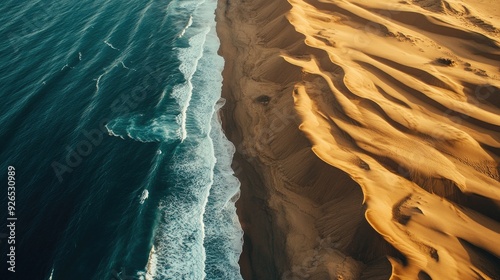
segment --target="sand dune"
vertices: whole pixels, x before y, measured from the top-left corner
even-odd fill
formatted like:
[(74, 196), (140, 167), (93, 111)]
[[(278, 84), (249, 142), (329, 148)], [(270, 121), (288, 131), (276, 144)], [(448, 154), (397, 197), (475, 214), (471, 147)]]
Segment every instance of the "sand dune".
[(229, 101), (224, 113), (225, 131), (238, 148), (235, 168), (242, 183), (242, 196), (239, 203), (239, 214), (245, 230), (245, 250), (241, 260), (243, 275), (248, 279), (500, 279), (500, 11), (494, 1), (425, 0), (417, 1), (307, 0), (259, 1), (219, 1), (218, 30), (222, 42), (221, 53), (226, 59), (223, 94)]

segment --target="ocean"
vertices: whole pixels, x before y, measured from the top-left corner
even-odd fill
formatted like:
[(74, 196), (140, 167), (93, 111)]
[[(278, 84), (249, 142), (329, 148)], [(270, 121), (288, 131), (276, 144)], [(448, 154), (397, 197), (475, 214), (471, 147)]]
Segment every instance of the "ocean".
[[(81, 279), (241, 279), (238, 261), (242, 245), (242, 231), (236, 215), (235, 202), (239, 193), (239, 181), (234, 177), (231, 164), (235, 148), (224, 136), (217, 111), (225, 104), (221, 95), (223, 60), (217, 53), (219, 42), (215, 30), (215, 0), (88, 0), (76, 1), (6, 0), (0, 8), (0, 95), (0, 164), (2, 179), (0, 244), (2, 257), (0, 279), (54, 280)], [(7, 195), (11, 181), (15, 182), (14, 196)], [(15, 207), (8, 209), (10, 199), (15, 199)], [(12, 265), (12, 244), (14, 248), (14, 269), (9, 270)], [(10, 165), (15, 171), (15, 175), (8, 173)], [(15, 229), (7, 227), (14, 221)]]

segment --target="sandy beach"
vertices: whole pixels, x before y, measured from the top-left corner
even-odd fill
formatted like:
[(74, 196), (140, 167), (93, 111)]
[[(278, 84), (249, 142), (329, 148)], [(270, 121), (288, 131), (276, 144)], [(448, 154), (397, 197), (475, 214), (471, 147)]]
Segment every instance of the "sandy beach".
[(222, 111), (224, 128), (228, 137), (237, 147), (233, 168), (241, 183), (241, 196), (237, 204), (240, 221), (245, 232), (243, 253), (240, 260), (242, 275), (249, 279), (500, 279), (500, 10), (497, 1), (422, 0), (418, 1), (306, 0), (266, 1), (220, 0), (217, 12), (217, 30), (221, 43), (220, 53), (225, 59), (223, 97), (228, 101)]

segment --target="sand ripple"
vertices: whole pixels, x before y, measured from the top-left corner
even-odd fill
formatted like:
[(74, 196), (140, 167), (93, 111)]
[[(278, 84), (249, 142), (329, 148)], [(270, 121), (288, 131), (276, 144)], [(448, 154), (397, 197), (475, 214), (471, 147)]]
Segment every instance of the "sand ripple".
[[(500, 16), (497, 9), (485, 9), (487, 2), (429, 0), (411, 1), (371, 1), (295, 0), (267, 2), (263, 0), (245, 4), (246, 8), (227, 8), (235, 14), (240, 13), (240, 31), (233, 41), (240, 44), (242, 74), (233, 90), (238, 99), (248, 100), (246, 107), (235, 107), (236, 124), (244, 127), (253, 124), (248, 132), (242, 132), (243, 154), (260, 159), (269, 171), (268, 181), (271, 186), (269, 208), (286, 214), (274, 213), (278, 230), (283, 236), (283, 250), (288, 256), (280, 271), (282, 276), (302, 279), (373, 279), (419, 279), (500, 279), (500, 233), (500, 67)], [(293, 117), (281, 127), (271, 127), (278, 117), (276, 112)], [(312, 146), (303, 141), (297, 127), (305, 134)], [(390, 263), (382, 261), (387, 256)], [(317, 158), (330, 166), (324, 166)]]

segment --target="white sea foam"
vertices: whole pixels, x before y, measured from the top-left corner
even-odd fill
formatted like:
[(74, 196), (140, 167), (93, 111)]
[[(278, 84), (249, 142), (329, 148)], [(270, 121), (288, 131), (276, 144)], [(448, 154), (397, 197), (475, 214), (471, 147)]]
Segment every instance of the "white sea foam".
[(132, 68), (127, 67), (122, 60), (121, 62), (120, 60), (120, 63), (124, 69), (130, 70), (133, 71), (138, 71)]
[(148, 262), (146, 266), (146, 272), (145, 279), (148, 280), (152, 280), (155, 278), (156, 274), (157, 266), (157, 262), (158, 262), (156, 253), (154, 245), (153, 245), (150, 252), (148, 259)]
[[(207, 275), (219, 279), (242, 279), (240, 273), (238, 261), (241, 253), (243, 241), (243, 233), (236, 214), (235, 202), (239, 194), (240, 182), (233, 176), (233, 171), (231, 167), (232, 159), (235, 149), (232, 143), (227, 140), (223, 132), (219, 118), (218, 111), (225, 103), (225, 99), (219, 99), (215, 105), (215, 112), (212, 119), (211, 124), (210, 136), (213, 140), (215, 154), (217, 155), (217, 162), (214, 171), (214, 181), (210, 190), (210, 194), (204, 217), (206, 231), (205, 244), (205, 249), (207, 253), (207, 257), (205, 270)], [(218, 75), (212, 75), (212, 79), (215, 81), (222, 78)], [(216, 45), (210, 46), (215, 54), (216, 49)]]
[(206, 231), (205, 242), (205, 249), (207, 253), (207, 257), (205, 269), (207, 275), (219, 279), (241, 279), (240, 271), (238, 262), (242, 249), (243, 239), (243, 233), (236, 214), (235, 200), (239, 195), (239, 189), (240, 183), (233, 175), (233, 171), (231, 168), (232, 157), (235, 150), (234, 146), (225, 138), (219, 121), (216, 114), (212, 121), (212, 129), (210, 134), (213, 140), (217, 161), (214, 172), (214, 181), (211, 188), (209, 198), (204, 217)]
[(180, 33), (179, 32), (178, 38), (179, 38), (183, 37), (187, 29), (191, 26), (193, 22), (193, 18), (191, 14), (190, 17), (186, 25)]
[[(213, 144), (217, 161), (214, 168), (213, 181), (210, 191), (209, 199), (204, 214), (205, 236), (204, 244), (206, 253), (205, 270), (208, 279), (242, 279), (238, 263), (242, 248), (243, 240), (243, 233), (236, 214), (235, 201), (239, 194), (240, 183), (233, 175), (231, 167), (232, 159), (235, 149), (231, 142), (226, 139), (223, 132), (218, 114), (218, 110), (224, 105), (225, 100), (219, 98), (222, 79), (223, 59), (216, 54), (220, 44), (213, 24), (212, 28), (208, 34), (205, 46), (205, 55), (209, 58), (200, 63), (200, 70), (199, 75), (204, 78), (195, 84), (196, 90), (203, 92), (213, 92), (219, 95), (211, 104), (215, 105), (212, 112), (212, 118), (209, 134)], [(209, 16), (210, 11), (205, 8), (206, 16)], [(203, 114), (199, 114), (196, 119), (203, 118)]]
[(155, 142), (170, 143), (179, 140), (178, 125), (172, 121), (175, 118), (164, 115), (151, 120), (143, 121), (144, 117), (141, 113), (136, 115), (119, 117), (108, 122), (105, 126), (109, 135), (121, 138), (122, 139), (129, 139), (145, 143)]
[(170, 161), (174, 164), (169, 167), (169, 173), (172, 180), (171, 194), (160, 203), (160, 211), (162, 215), (162, 220), (157, 231), (155, 240), (158, 263), (156, 273), (159, 279), (205, 279), (204, 267), (205, 255), (203, 244), (204, 236), (203, 222), (204, 206), (207, 199), (209, 189), (212, 183), (212, 172), (215, 160), (208, 137), (203, 139), (188, 137), (178, 148)]
[(118, 137), (124, 140), (125, 138), (119, 134), (114, 132), (113, 130), (108, 127), (108, 125), (104, 126), (106, 127), (108, 134), (108, 135), (116, 137)]
[(191, 100), (193, 87), (192, 78), (198, 66), (198, 62), (203, 55), (203, 46), (206, 39), (206, 35), (210, 29), (208, 28), (204, 28), (197, 31), (201, 32), (189, 38), (189, 43), (190, 47), (188, 48), (179, 49), (178, 57), (181, 62), (179, 69), (183, 74), (186, 80), (186, 83), (176, 86), (173, 91), (172, 96), (177, 99), (181, 107), (180, 120), (180, 130), (181, 140), (183, 141), (187, 138), (186, 119), (186, 114)]
[[(191, 26), (185, 29), (182, 39), (188, 38), (189, 48), (178, 48), (178, 57), (181, 63), (179, 69), (185, 77), (186, 83), (174, 87), (172, 95), (181, 107), (181, 113), (177, 118), (180, 128), (180, 137), (183, 141), (169, 161), (169, 195), (161, 201), (159, 210), (163, 214), (155, 235), (155, 247), (157, 259), (156, 274), (159, 279), (242, 279), (239, 271), (238, 260), (242, 246), (242, 231), (237, 219), (234, 202), (239, 190), (239, 183), (233, 175), (230, 167), (234, 150), (232, 144), (225, 139), (215, 112), (223, 102), (217, 103), (221, 88), (223, 61), (217, 54), (219, 42), (215, 32), (214, 11), (216, 4), (215, 0), (199, 3), (183, 0), (182, 5), (200, 5), (193, 14)], [(178, 9), (168, 6), (173, 12)], [(213, 116), (212, 120), (206, 116)]]
[(102, 73), (104, 74), (99, 75), (97, 79), (96, 80), (95, 89), (96, 87), (96, 93), (99, 92), (99, 85), (101, 78), (107, 73)]
[(49, 280), (52, 280), (54, 271), (54, 268), (52, 268), (51, 273), (49, 277)]
[(116, 50), (120, 51), (121, 50), (115, 47), (110, 43), (106, 40), (103, 42), (111, 48), (115, 50)]
[(123, 68), (131, 70), (129, 69), (131, 68), (129, 68), (125, 65), (123, 61), (120, 62)]
[[(185, 48), (178, 48), (178, 57), (181, 63), (179, 69), (184, 76), (186, 83), (176, 86), (173, 91), (172, 96), (177, 99), (181, 107), (180, 120), (180, 133), (182, 142), (186, 139), (188, 132), (186, 126), (186, 114), (191, 100), (193, 88), (192, 79), (194, 74), (198, 67), (198, 63), (203, 55), (203, 49), (207, 39), (208, 34), (214, 21), (214, 17), (213, 13), (215, 6), (215, 1), (211, 1), (209, 5), (204, 1), (184, 1), (179, 3), (179, 11), (184, 11), (191, 6), (195, 6), (195, 12), (191, 14), (188, 22), (188, 26), (184, 28), (183, 35), (189, 38), (189, 47)], [(207, 9), (212, 14), (206, 14)], [(178, 10), (174, 8), (172, 10)]]
[(147, 189), (143, 190), (143, 191), (139, 199), (140, 199), (139, 202), (140, 204), (144, 204), (144, 203), (149, 196), (149, 191)]

